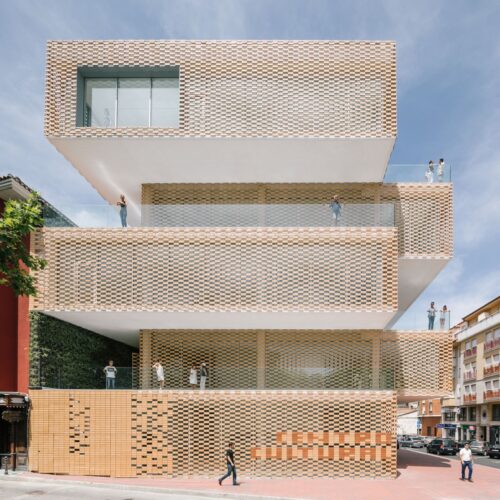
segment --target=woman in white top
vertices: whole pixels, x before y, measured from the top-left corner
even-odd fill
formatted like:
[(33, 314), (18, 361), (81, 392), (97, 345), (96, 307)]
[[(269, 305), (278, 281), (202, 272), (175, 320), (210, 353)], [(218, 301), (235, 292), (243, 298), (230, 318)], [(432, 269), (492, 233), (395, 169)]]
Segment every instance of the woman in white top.
[(164, 371), (162, 366), (160, 362), (158, 361), (153, 365), (153, 369), (154, 367), (156, 371), (156, 376), (158, 381), (160, 390), (164, 389)]
[(197, 386), (197, 370), (196, 365), (193, 364), (190, 371), (189, 382), (190, 385), (192, 389), (196, 388)]
[(440, 329), (443, 330), (444, 330), (446, 325), (446, 321), (448, 317), (449, 312), (447, 306), (445, 305), (444, 304), (442, 308), (440, 311), (440, 315), (439, 319), (440, 323)]

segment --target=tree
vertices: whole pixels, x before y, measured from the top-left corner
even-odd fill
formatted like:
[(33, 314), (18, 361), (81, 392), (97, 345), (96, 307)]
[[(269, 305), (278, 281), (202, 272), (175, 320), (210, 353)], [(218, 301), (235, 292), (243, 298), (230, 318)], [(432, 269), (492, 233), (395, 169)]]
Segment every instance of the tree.
[(3, 213), (0, 218), (0, 285), (10, 286), (16, 295), (36, 296), (36, 278), (28, 273), (31, 271), (37, 271), (45, 268), (46, 263), (44, 259), (31, 255), (27, 243), (27, 239), (32, 231), (43, 226), (42, 206), (38, 193), (33, 193), (26, 201), (10, 200), (6, 202)]

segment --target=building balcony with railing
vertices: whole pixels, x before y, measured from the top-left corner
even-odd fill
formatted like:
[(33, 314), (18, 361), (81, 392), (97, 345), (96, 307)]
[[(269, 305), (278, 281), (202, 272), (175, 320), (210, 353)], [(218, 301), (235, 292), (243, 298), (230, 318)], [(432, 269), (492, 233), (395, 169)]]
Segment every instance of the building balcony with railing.
[(484, 401), (495, 401), (500, 400), (500, 389), (496, 389), (498, 390), (489, 390), (485, 391), (483, 395)]
[(471, 358), (476, 356), (477, 354), (477, 346), (475, 346), (468, 349), (465, 349), (464, 354), (464, 358)]
[(476, 370), (471, 370), (473, 371), (468, 371), (464, 373), (464, 381), (468, 381), (475, 380), (477, 376), (477, 374)]
[(483, 368), (483, 377), (489, 377), (500, 373), (500, 364), (496, 364), (492, 365), (487, 365), (487, 366)]
[(468, 394), (464, 394), (463, 399), (464, 403), (472, 403), (476, 402), (477, 398), (477, 397), (476, 393), (470, 393)]

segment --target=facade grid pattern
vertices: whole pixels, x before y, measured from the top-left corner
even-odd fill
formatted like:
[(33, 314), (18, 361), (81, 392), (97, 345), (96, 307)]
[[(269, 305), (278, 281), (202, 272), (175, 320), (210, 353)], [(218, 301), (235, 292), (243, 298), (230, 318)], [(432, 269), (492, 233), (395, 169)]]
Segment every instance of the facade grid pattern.
[[(48, 41), (45, 104), (45, 134), (51, 137), (327, 137), (396, 137), (396, 59), (394, 42), (322, 41), (166, 41)], [(139, 68), (178, 67), (180, 71), (180, 126), (176, 128), (111, 128), (77, 127), (77, 71), (88, 68)]]
[[(224, 470), (224, 450), (229, 440), (236, 442), (236, 459), (239, 474), (243, 476), (286, 477), (291, 476), (326, 477), (379, 477), (394, 478), (396, 474), (396, 394), (388, 391), (213, 391), (202, 393), (191, 391), (32, 391), (30, 470), (45, 473), (123, 477), (150, 476), (215, 476)], [(82, 438), (76, 436), (74, 428), (83, 425), (81, 431), (89, 436), (82, 447)], [(75, 419), (76, 408), (82, 408), (85, 415), (83, 422)]]

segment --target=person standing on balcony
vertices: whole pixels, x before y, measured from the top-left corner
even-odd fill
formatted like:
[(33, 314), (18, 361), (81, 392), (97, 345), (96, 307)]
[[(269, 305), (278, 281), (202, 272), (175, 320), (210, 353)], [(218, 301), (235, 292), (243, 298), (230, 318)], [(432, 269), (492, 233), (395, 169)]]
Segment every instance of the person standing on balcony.
[(159, 384), (159, 388), (161, 391), (164, 387), (164, 371), (163, 367), (160, 362), (161, 361), (156, 361), (156, 363), (154, 363), (153, 368), (155, 368), (156, 372), (156, 376)]
[(200, 390), (205, 390), (206, 386), (206, 382), (208, 375), (208, 370), (205, 363), (203, 361), (200, 366)]
[(127, 227), (127, 203), (124, 195), (122, 193), (120, 196), (120, 200), (115, 204), (120, 207), (120, 216), (122, 227), (125, 228)]
[(425, 178), (426, 178), (428, 183), (433, 183), (434, 179), (434, 165), (433, 160), (430, 160), (425, 174)]
[(116, 378), (117, 370), (113, 363), (113, 360), (109, 360), (107, 366), (102, 370), (105, 374), (106, 380), (106, 389), (115, 389), (115, 382)]
[(189, 382), (190, 385), (192, 389), (195, 389), (197, 385), (197, 371), (196, 366), (197, 365), (193, 364), (190, 371)]
[(443, 330), (445, 329), (447, 317), (448, 317), (449, 313), (448, 309), (446, 305), (443, 305), (442, 309), (440, 311), (440, 319), (439, 317), (440, 325), (440, 329)]
[(461, 480), (464, 481), (465, 479), (465, 470), (468, 469), (468, 482), (472, 482), (473, 465), (472, 454), (469, 443), (466, 443), (459, 453), (461, 464)]
[(444, 171), (445, 163), (444, 165), (444, 160), (445, 159), (441, 158), (438, 163), (437, 173), (438, 181), (438, 182), (442, 182), (443, 181)]
[(335, 226), (337, 226), (341, 216), (342, 210), (342, 206), (339, 199), (338, 195), (334, 195), (332, 200), (329, 206), (332, 212), (333, 222)]
[(427, 311), (428, 321), (428, 330), (433, 330), (434, 328), (434, 322), (436, 314), (436, 311), (434, 303), (435, 302), (431, 302), (430, 307)]
[(226, 452), (226, 457), (227, 473), (218, 480), (220, 486), (224, 480), (232, 475), (233, 477), (233, 485), (237, 486), (240, 483), (237, 483), (237, 473), (235, 464), (234, 453), (234, 443), (230, 442), (228, 445), (228, 448)]

